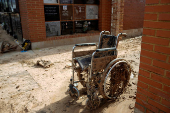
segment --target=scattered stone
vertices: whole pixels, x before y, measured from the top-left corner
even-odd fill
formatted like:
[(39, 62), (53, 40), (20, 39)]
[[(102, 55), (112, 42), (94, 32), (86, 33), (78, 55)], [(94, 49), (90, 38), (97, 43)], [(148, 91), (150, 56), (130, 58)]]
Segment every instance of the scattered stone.
[(73, 67), (72, 66), (72, 64), (68, 65), (67, 64), (64, 68), (64, 69), (69, 68)]
[(11, 44), (12, 43), (10, 43), (6, 41), (2, 41), (4, 42), (0, 42), (0, 53), (3, 53), (16, 50), (17, 48), (17, 44), (16, 46)]
[(129, 98), (133, 98), (132, 94), (131, 96), (130, 94)]
[(128, 89), (127, 91), (126, 89), (125, 93), (129, 93)]
[(24, 110), (25, 112), (29, 112), (26, 106)]
[(15, 88), (18, 89), (20, 87), (18, 86)]
[(129, 82), (128, 86), (132, 86)]
[(28, 65), (26, 64), (22, 65), (25, 67)]
[(51, 61), (39, 60), (37, 61), (37, 65), (41, 66), (45, 68), (49, 68), (51, 66), (55, 64), (51, 63)]
[(137, 92), (135, 90), (134, 94), (135, 92), (135, 96)]
[(122, 99), (126, 99), (127, 98), (123, 96)]
[(133, 99), (136, 99), (136, 96), (133, 96)]
[(136, 85), (135, 81), (134, 83), (133, 81), (132, 84)]
[(130, 104), (129, 107), (129, 109), (134, 109), (135, 105), (136, 104)]

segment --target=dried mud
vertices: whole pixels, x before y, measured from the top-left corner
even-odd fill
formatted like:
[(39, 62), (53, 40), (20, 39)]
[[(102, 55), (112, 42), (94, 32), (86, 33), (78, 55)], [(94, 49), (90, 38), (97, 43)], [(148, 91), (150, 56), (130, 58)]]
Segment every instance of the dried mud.
[[(124, 39), (119, 42), (118, 51), (118, 57), (123, 58), (129, 61), (133, 69), (134, 77), (131, 77), (130, 83), (127, 88), (124, 94), (114, 102), (112, 101), (103, 102), (97, 110), (90, 111), (85, 108), (85, 104), (87, 97), (86, 95), (80, 97), (79, 101), (75, 101), (66, 93), (68, 88), (70, 78), (72, 74), (71, 65), (71, 58), (72, 52), (71, 52), (73, 45), (62, 46), (58, 47), (54, 47), (28, 51), (22, 54), (20, 51), (15, 51), (2, 54), (0, 52), (0, 113), (35, 113), (35, 112), (40, 113), (90, 113), (88, 112), (95, 113), (130, 113), (134, 111), (133, 107), (135, 103), (135, 98), (137, 86), (137, 79), (139, 67), (139, 62), (141, 46), (141, 37), (137, 37), (135, 38), (130, 38)], [(49, 68), (44, 68), (35, 65), (38, 60), (47, 60), (51, 61), (54, 65)], [(11, 40), (10, 36), (5, 34), (7, 33), (1, 29), (0, 32), (0, 37), (1, 37), (0, 41), (7, 39)], [(85, 49), (90, 49), (89, 47)], [(80, 49), (82, 50), (86, 48)]]

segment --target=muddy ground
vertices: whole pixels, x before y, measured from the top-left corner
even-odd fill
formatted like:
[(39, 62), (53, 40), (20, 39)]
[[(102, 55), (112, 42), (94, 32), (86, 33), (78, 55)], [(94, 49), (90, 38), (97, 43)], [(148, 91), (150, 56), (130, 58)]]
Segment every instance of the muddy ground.
[[(22, 113), (26, 112), (33, 113), (37, 112), (40, 113), (90, 113), (88, 112), (95, 113), (130, 113), (134, 111), (133, 107), (135, 103), (135, 98), (137, 79), (138, 72), (139, 68), (139, 64), (141, 45), (141, 37), (137, 37), (133, 38), (129, 38), (125, 39), (119, 42), (118, 51), (118, 57), (123, 58), (129, 61), (133, 69), (133, 76), (131, 76), (130, 85), (128, 87), (126, 92), (118, 99), (115, 102), (111, 101), (103, 102), (98, 109), (91, 111), (86, 109), (85, 104), (87, 98), (86, 95), (80, 97), (79, 101), (72, 101), (72, 99), (67, 93), (70, 78), (72, 74), (71, 65), (71, 57), (72, 53), (71, 52), (73, 45), (69, 45), (57, 47), (53, 47), (35, 50), (30, 50), (26, 52), (22, 53), (19, 48), (17, 51), (0, 54), (0, 113)], [(51, 61), (54, 65), (49, 68), (43, 68), (39, 66), (35, 65), (38, 60), (47, 60)], [(5, 40), (9, 41), (13, 40), (10, 36), (6, 34), (7, 33), (0, 28), (0, 41)], [(132, 109), (129, 108), (129, 105), (131, 105)]]

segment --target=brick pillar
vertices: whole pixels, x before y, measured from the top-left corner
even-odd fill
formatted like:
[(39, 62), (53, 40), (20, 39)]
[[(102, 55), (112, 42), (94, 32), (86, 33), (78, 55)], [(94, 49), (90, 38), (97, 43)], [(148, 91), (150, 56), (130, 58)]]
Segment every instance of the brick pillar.
[(112, 35), (116, 35), (115, 36), (119, 33), (123, 31), (123, 21), (124, 7), (124, 0), (113, 0), (112, 3), (112, 10), (111, 25), (111, 31)]
[(144, 13), (145, 5), (145, 0), (125, 0), (124, 5), (124, 13), (123, 26), (123, 30), (137, 29), (142, 28), (143, 28)]
[(169, 36), (170, 30), (170, 0), (146, 0), (145, 6), (144, 27), (141, 49), (140, 66), (138, 79), (137, 94), (136, 102), (135, 107), (139, 110), (143, 112), (168, 113), (170, 112), (170, 37), (169, 39), (170, 35)]
[(101, 31), (105, 30), (106, 31), (111, 31), (111, 4), (112, 0), (100, 0), (99, 9), (99, 30)]
[(21, 20), (22, 25), (23, 37), (24, 39), (28, 39), (32, 42), (44, 41), (46, 38), (45, 22), (44, 11), (44, 4), (43, 0), (19, 0), (19, 4)]

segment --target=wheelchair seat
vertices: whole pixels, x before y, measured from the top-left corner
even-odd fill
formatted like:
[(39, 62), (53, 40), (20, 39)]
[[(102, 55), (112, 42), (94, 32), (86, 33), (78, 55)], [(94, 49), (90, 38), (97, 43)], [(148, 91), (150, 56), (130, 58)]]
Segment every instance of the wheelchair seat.
[(90, 63), (91, 65), (91, 61), (92, 55), (85, 55), (87, 56), (77, 57), (75, 59), (78, 63), (81, 68), (82, 71), (86, 70), (86, 68), (87, 70)]

